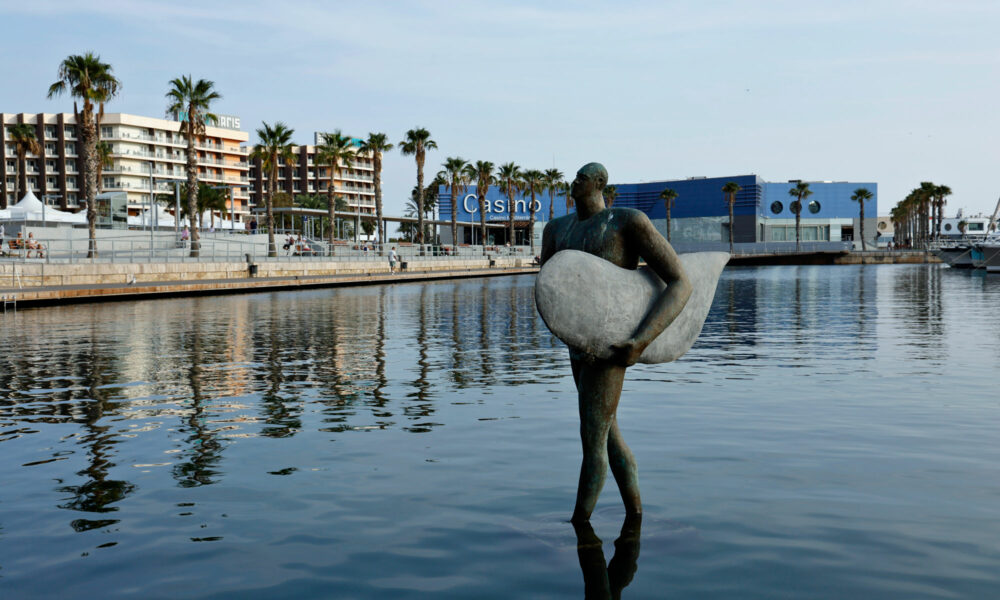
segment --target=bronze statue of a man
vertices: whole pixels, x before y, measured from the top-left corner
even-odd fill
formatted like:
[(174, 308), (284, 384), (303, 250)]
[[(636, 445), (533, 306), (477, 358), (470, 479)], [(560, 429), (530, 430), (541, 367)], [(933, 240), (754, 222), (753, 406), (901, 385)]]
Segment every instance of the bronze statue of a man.
[(606, 208), (603, 192), (608, 180), (607, 170), (600, 163), (589, 163), (579, 170), (570, 187), (577, 212), (551, 221), (544, 228), (541, 259), (542, 265), (558, 251), (570, 249), (587, 252), (622, 268), (635, 270), (641, 258), (667, 285), (627, 341), (613, 345), (611, 359), (601, 359), (570, 347), (571, 366), (578, 395), (583, 456), (575, 508), (571, 521), (580, 522), (589, 520), (605, 480), (609, 463), (629, 516), (642, 514), (635, 459), (623, 438), (617, 422), (616, 415), (626, 369), (637, 361), (645, 348), (678, 316), (691, 295), (692, 287), (677, 255), (642, 211), (626, 208)]

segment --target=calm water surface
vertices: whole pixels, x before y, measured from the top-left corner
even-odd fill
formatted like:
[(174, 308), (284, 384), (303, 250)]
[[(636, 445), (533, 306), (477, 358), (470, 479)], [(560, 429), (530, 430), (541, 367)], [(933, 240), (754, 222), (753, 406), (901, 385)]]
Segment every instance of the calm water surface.
[(532, 276), (439, 283), (44, 308), (0, 316), (0, 592), (3, 598), (143, 597), (148, 598), (507, 598), (598, 597), (623, 587), (624, 598), (988, 598), (1000, 588), (1000, 279), (924, 265), (727, 269), (701, 339), (682, 361), (630, 368), (618, 420), (639, 461), (645, 513), (642, 525), (626, 523), (614, 483), (607, 485), (589, 532), (566, 523), (573, 505), (579, 461), (576, 403), (566, 352), (535, 315)]

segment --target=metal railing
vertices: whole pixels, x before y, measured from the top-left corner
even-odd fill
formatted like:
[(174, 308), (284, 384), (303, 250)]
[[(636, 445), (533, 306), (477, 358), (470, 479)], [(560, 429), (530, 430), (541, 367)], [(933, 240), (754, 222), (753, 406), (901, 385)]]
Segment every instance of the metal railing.
[(168, 232), (112, 238), (99, 238), (95, 241), (97, 253), (95, 257), (88, 257), (90, 241), (86, 239), (47, 239), (41, 236), (34, 242), (41, 247), (11, 249), (6, 239), (0, 262), (48, 263), (53, 264), (104, 263), (244, 262), (255, 263), (282, 261), (330, 261), (359, 262), (370, 261), (387, 262), (389, 253), (393, 246), (400, 261), (428, 261), (456, 259), (477, 259), (503, 257), (519, 258), (528, 261), (532, 259), (529, 247), (490, 247), (463, 245), (457, 247), (403, 243), (379, 244), (338, 240), (332, 247), (325, 241), (309, 238), (296, 239), (290, 242), (287, 237), (276, 235), (274, 256), (269, 256), (268, 243), (259, 239), (250, 240), (243, 232), (232, 233), (226, 230), (201, 234), (198, 256), (191, 257), (191, 240), (183, 240)]
[[(801, 242), (797, 249), (795, 241), (774, 241), (768, 242), (735, 243), (733, 248), (735, 256), (750, 255), (784, 254), (829, 252), (846, 252), (851, 250), (853, 242), (847, 241), (834, 242), (824, 241)], [(677, 253), (708, 252), (729, 252), (729, 242), (673, 242), (672, 245)]]

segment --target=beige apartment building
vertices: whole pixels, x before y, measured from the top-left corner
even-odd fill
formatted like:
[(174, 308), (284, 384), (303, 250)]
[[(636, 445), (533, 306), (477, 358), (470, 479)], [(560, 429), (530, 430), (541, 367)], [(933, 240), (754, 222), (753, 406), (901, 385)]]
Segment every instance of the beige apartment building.
[[(316, 160), (317, 145), (300, 145), (292, 147), (296, 159), (289, 162), (279, 161), (276, 191), (287, 193), (293, 199), (301, 195), (318, 195), (326, 197), (330, 180), (328, 166), (319, 164)], [(358, 153), (350, 163), (341, 165), (338, 178), (334, 182), (334, 192), (346, 201), (349, 211), (357, 211), (363, 214), (375, 214), (374, 183), (375, 174), (373, 160), (370, 154)], [(250, 164), (250, 195), (254, 206), (264, 206), (268, 175), (263, 172), (260, 160), (252, 160)], [(361, 145), (362, 139), (352, 138), (352, 142), (356, 147)], [(317, 132), (314, 136), (317, 143), (322, 134)]]
[[(129, 214), (137, 214), (149, 205), (152, 190), (157, 196), (175, 196), (175, 183), (186, 180), (186, 141), (181, 134), (182, 121), (110, 112), (102, 117), (99, 130), (100, 139), (111, 144), (111, 164), (104, 167), (99, 185), (102, 191), (122, 191), (127, 193)], [(20, 122), (36, 126), (36, 136), (42, 148), (43, 156), (28, 155), (26, 162), (27, 183), (38, 198), (53, 206), (72, 211), (82, 208), (84, 197), (83, 161), (79, 154), (80, 143), (74, 115), (67, 113), (54, 114), (0, 113), (1, 130), (0, 163), (4, 165), (4, 177), (0, 182), (0, 193), (11, 203), (15, 202), (16, 153), (10, 139), (9, 126)], [(218, 126), (207, 126), (205, 136), (196, 141), (195, 147), (198, 154), (199, 180), (208, 185), (223, 188), (229, 191), (237, 222), (249, 222), (250, 211), (248, 147), (249, 134), (241, 131), (238, 117), (221, 116)]]

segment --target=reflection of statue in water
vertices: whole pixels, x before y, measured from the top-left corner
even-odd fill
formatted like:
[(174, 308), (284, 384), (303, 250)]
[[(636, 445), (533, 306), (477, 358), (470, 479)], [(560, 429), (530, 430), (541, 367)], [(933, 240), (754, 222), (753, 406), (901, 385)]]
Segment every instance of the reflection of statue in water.
[(570, 347), (572, 370), (578, 393), (583, 457), (573, 522), (588, 521), (604, 483), (609, 463), (629, 515), (642, 513), (635, 460), (624, 440), (617, 424), (616, 415), (626, 368), (636, 362), (644, 350), (680, 313), (691, 294), (692, 287), (675, 252), (642, 212), (626, 208), (606, 208), (602, 192), (608, 180), (607, 171), (599, 163), (590, 163), (581, 168), (572, 184), (571, 193), (576, 203), (577, 212), (551, 221), (544, 229), (541, 260), (543, 264), (557, 252), (568, 249), (583, 251), (604, 259), (621, 268), (635, 270), (641, 258), (667, 284), (628, 340), (612, 346), (611, 358), (601, 359)]
[(602, 547), (602, 540), (596, 535), (588, 520), (574, 523), (577, 539), (578, 558), (584, 579), (585, 591), (585, 598), (589, 600), (620, 598), (622, 590), (631, 582), (637, 569), (637, 563), (640, 547), (641, 515), (628, 515), (623, 523), (619, 537), (615, 542), (615, 552), (610, 562), (606, 563)]

